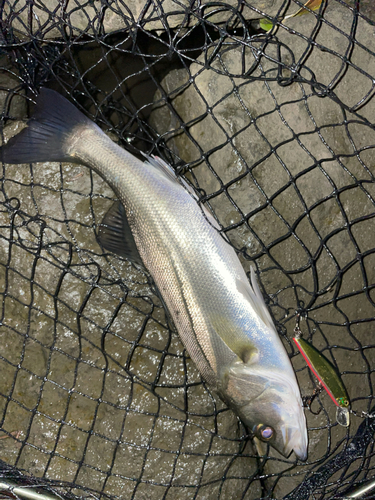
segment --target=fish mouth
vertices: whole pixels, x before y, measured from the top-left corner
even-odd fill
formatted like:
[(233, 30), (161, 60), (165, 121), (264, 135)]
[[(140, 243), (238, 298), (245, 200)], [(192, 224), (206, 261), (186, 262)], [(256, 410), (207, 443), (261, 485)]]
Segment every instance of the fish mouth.
[(284, 450), (283, 455), (287, 458), (288, 458), (293, 450), (295, 454), (298, 459), (302, 461), (306, 461), (307, 459), (307, 446), (305, 446), (301, 445), (292, 447), (288, 445), (287, 445)]
[(277, 450), (283, 455), (284, 455), (287, 459), (293, 450), (298, 459), (302, 461), (306, 461), (307, 457), (307, 449), (308, 445), (307, 438), (307, 432), (303, 432), (298, 428), (292, 428), (290, 427), (283, 430), (284, 446), (283, 450)]

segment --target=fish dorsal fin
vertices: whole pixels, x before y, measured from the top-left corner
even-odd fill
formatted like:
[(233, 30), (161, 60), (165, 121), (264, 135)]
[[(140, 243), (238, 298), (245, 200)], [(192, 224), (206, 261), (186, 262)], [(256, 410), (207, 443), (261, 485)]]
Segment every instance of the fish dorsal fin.
[[(193, 188), (182, 178), (177, 178), (175, 172), (169, 164), (159, 157), (152, 155), (152, 156), (142, 153), (146, 159), (146, 163), (151, 165), (155, 167), (165, 175), (172, 180), (176, 182), (180, 182), (184, 187), (197, 202), (199, 201), (199, 197)], [(222, 230), (220, 226), (212, 214), (206, 206), (200, 203), (199, 205), (209, 223), (218, 230)], [(225, 239), (227, 239), (225, 235)]]
[(99, 227), (98, 239), (102, 246), (107, 250), (128, 259), (133, 262), (144, 267), (128, 222), (125, 210), (122, 204), (117, 200), (110, 208), (104, 217), (102, 222)]
[[(207, 207), (201, 204), (201, 208), (205, 216), (208, 221), (213, 227), (219, 231), (221, 231), (221, 228), (219, 224)], [(224, 234), (222, 234), (225, 240), (228, 241), (226, 234), (222, 233)]]
[(240, 292), (245, 296), (250, 303), (252, 307), (257, 313), (265, 325), (269, 328), (276, 330), (274, 323), (269, 312), (258, 284), (256, 278), (255, 272), (253, 267), (251, 266), (250, 270), (251, 280), (251, 287), (248, 282), (245, 283), (241, 280), (237, 280), (237, 287)]
[(177, 182), (176, 174), (175, 173), (172, 167), (161, 158), (157, 156), (152, 155), (152, 156), (142, 153), (145, 158), (146, 158), (146, 162), (145, 163), (150, 165), (154, 167), (169, 178), (170, 179), (176, 182)]
[[(210, 211), (206, 206), (201, 203), (199, 203), (199, 205), (206, 218), (211, 225), (216, 229), (220, 231), (221, 229), (220, 225), (219, 224)], [(199, 202), (199, 197), (191, 185), (190, 185), (182, 178), (180, 178), (181, 183), (197, 202)], [(225, 234), (224, 236), (226, 240), (227, 239)]]

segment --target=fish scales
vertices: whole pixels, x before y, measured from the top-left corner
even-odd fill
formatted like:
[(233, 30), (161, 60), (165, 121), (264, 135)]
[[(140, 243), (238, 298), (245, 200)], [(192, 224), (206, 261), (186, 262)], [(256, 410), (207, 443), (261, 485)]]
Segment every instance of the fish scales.
[[(75, 145), (75, 154), (81, 163), (88, 165), (107, 180), (124, 206), (142, 259), (161, 293), (187, 350), (205, 378), (211, 385), (216, 386), (216, 379), (213, 372), (216, 368), (215, 353), (205, 326), (210, 319), (205, 317), (194, 293), (195, 281), (205, 285), (207, 278), (210, 278), (205, 260), (207, 251), (216, 252), (215, 238), (222, 244), (223, 238), (212, 227), (208, 230), (212, 235), (211, 245), (207, 239), (207, 235), (200, 230), (202, 226), (206, 228), (207, 222), (197, 203), (181, 185), (171, 180), (154, 167), (145, 168), (142, 162), (115, 144), (99, 130), (83, 130), (77, 132), (77, 143), (81, 144), (78, 150)], [(186, 217), (186, 223), (182, 226), (180, 221), (181, 213)], [(150, 201), (146, 204), (140, 204), (139, 200), (146, 198)], [(211, 278), (211, 286), (215, 286), (214, 274)], [(168, 233), (168, 243), (164, 241)], [(125, 164), (127, 168), (121, 168)]]
[[(248, 428), (287, 457), (293, 449), (299, 458), (305, 459), (307, 452), (307, 432), (298, 385), (288, 356), (278, 335), (252, 272), (252, 287), (234, 250), (211, 222), (212, 217), (201, 207), (186, 187), (161, 160), (154, 158), (142, 162), (110, 140), (104, 132), (61, 96), (52, 91), (44, 90), (28, 127), (1, 149), (3, 160), (9, 163), (52, 160), (73, 161), (86, 165), (103, 177), (113, 189), (125, 210), (122, 219), (128, 223), (132, 237), (143, 264), (152, 277), (172, 317), (178, 332), (186, 348), (202, 375), (228, 405), (237, 413)], [(49, 141), (42, 140), (44, 134)]]
[[(143, 163), (112, 142), (99, 130), (98, 136), (89, 131), (89, 137), (81, 137), (78, 142), (82, 144), (77, 155), (80, 162), (89, 165), (107, 180), (125, 207), (128, 217), (141, 257), (163, 296), (184, 343), (188, 344), (193, 331), (210, 365), (215, 366), (214, 350), (210, 341), (215, 332), (210, 331), (210, 325), (219, 323), (218, 316), (237, 315), (237, 310), (232, 308), (237, 294), (232, 292), (236, 279), (248, 280), (233, 249), (207, 221), (200, 207), (182, 185), (171, 180), (154, 168), (144, 168)], [(148, 198), (148, 203), (144, 204), (138, 201)], [(232, 281), (229, 285), (225, 279), (229, 276)], [(199, 367), (202, 360), (194, 359)], [(201, 303), (206, 303), (208, 307), (202, 308)], [(126, 169), (119, 167), (124, 164), (128, 165)], [(185, 216), (181, 225), (181, 214)], [(113, 165), (120, 166), (113, 169)]]

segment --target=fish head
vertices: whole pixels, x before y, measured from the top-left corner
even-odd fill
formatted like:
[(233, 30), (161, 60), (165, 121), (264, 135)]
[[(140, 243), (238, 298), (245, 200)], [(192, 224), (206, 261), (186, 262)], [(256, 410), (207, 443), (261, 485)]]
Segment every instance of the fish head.
[(306, 422), (299, 390), (294, 373), (288, 374), (275, 371), (262, 369), (241, 363), (231, 367), (222, 379), (225, 386), (226, 401), (239, 416), (245, 425), (262, 441), (266, 442), (287, 458), (293, 451), (300, 460), (306, 460), (308, 443)]

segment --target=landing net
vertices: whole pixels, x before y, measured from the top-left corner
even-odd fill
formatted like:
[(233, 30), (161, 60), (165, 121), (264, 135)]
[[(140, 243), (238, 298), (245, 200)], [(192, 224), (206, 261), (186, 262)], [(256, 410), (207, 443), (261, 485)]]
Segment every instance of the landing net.
[[(188, 2), (177, 0), (124, 1), (2, 0), (0, 24), (0, 100), (2, 140), (8, 139), (23, 127), (40, 87), (50, 87), (64, 94), (122, 146), (139, 156), (141, 151), (160, 156), (197, 188), (202, 203), (210, 207), (248, 272), (251, 264), (256, 268), (262, 290), (295, 369), (303, 395), (308, 399), (309, 456), (306, 463), (285, 459), (272, 450), (255, 446), (234, 414), (208, 389), (171, 326), (148, 277), (130, 263), (102, 249), (96, 239), (100, 222), (115, 198), (107, 184), (88, 168), (70, 164), (2, 165), (0, 193), (0, 490), (12, 498), (77, 498), (158, 500), (287, 498), (297, 500), (338, 498), (373, 477), (375, 350), (374, 334), (375, 290), (375, 207), (374, 158), (375, 10), (371, 1), (332, 0), (311, 3), (302, 15), (289, 17), (304, 6), (298, 0)], [(317, 382), (291, 341), (298, 317), (303, 337), (324, 353), (338, 370), (351, 398), (349, 428), (337, 425), (334, 405), (326, 393), (316, 393)]]

